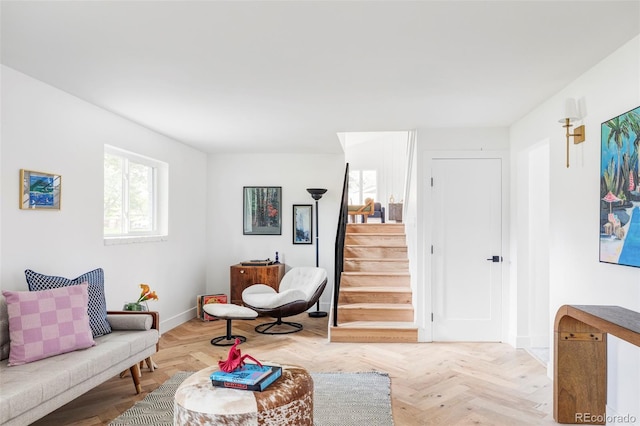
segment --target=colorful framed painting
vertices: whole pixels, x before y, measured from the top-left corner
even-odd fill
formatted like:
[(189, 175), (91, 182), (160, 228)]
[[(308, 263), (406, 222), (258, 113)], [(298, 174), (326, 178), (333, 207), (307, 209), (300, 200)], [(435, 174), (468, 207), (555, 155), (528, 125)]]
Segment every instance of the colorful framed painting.
[(243, 231), (244, 235), (281, 235), (281, 201), (282, 191), (281, 187), (253, 187), (243, 187)]
[(312, 244), (313, 233), (312, 232), (312, 204), (306, 204), (304, 205), (293, 205), (293, 244)]
[(640, 106), (632, 110), (604, 122), (601, 126), (601, 162), (600, 185), (600, 261), (627, 266), (640, 267), (640, 189), (639, 162), (640, 140)]
[(61, 175), (39, 172), (24, 169), (20, 169), (20, 197), (19, 204), (21, 209), (59, 210), (61, 198)]

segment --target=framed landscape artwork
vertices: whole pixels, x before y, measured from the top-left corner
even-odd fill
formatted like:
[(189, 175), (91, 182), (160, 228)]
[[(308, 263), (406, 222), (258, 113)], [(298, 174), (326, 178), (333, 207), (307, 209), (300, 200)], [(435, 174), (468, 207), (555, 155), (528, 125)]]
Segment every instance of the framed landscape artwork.
[(282, 191), (281, 187), (243, 187), (243, 231), (244, 235), (281, 235), (281, 201)]
[(293, 205), (293, 244), (312, 244), (312, 205), (308, 204), (309, 205)]
[(27, 209), (59, 210), (61, 198), (61, 175), (39, 172), (24, 169), (20, 169), (20, 209)]
[(601, 126), (601, 163), (600, 186), (600, 261), (610, 263), (628, 266), (640, 267), (640, 195), (639, 162), (640, 138), (640, 106), (605, 122)]

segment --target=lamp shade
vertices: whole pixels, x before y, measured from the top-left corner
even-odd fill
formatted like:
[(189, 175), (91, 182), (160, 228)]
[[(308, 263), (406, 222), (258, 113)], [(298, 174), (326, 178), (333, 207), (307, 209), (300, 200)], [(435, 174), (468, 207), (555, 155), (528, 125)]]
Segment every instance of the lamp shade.
[(307, 188), (307, 190), (311, 195), (314, 200), (318, 200), (322, 198), (323, 194), (327, 192), (327, 189), (317, 188)]
[(564, 123), (568, 118), (570, 122), (577, 121), (580, 117), (578, 111), (576, 100), (572, 98), (566, 98), (565, 104), (563, 112), (563, 116), (558, 120), (560, 123)]

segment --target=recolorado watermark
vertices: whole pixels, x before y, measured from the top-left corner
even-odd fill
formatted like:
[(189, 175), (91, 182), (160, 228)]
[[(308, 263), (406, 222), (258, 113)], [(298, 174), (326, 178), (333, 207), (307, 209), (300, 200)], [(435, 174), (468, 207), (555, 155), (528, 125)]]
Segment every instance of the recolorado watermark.
[(635, 416), (627, 414), (628, 415), (609, 415), (586, 413), (575, 413), (575, 423), (604, 424), (631, 424), (636, 423), (637, 419)]

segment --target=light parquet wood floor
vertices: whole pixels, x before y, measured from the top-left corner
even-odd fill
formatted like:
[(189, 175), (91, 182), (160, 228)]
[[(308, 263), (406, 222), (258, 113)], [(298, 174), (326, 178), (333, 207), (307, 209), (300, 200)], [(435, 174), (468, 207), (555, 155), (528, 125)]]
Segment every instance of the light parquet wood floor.
[[(248, 341), (240, 346), (243, 353), (248, 353), (261, 360), (301, 365), (311, 372), (343, 371), (347, 372), (376, 371), (387, 372), (391, 378), (393, 415), (396, 426), (431, 425), (531, 425), (554, 424), (552, 417), (552, 383), (542, 365), (523, 350), (516, 350), (504, 343), (328, 343), (327, 338), (327, 319), (313, 319), (304, 314), (292, 318), (304, 324), (304, 331), (295, 334), (272, 336), (257, 334), (252, 327), (267, 320), (259, 317), (256, 321), (233, 321), (233, 333), (247, 336)], [(144, 369), (142, 375), (143, 394), (135, 395), (131, 378), (115, 377), (40, 420), (36, 425), (105, 425), (156, 388), (177, 371), (197, 371), (227, 357), (228, 349), (210, 345), (211, 338), (225, 333), (225, 321), (205, 322), (194, 319), (164, 334), (161, 339), (160, 351), (153, 357), (160, 368), (153, 372)]]

